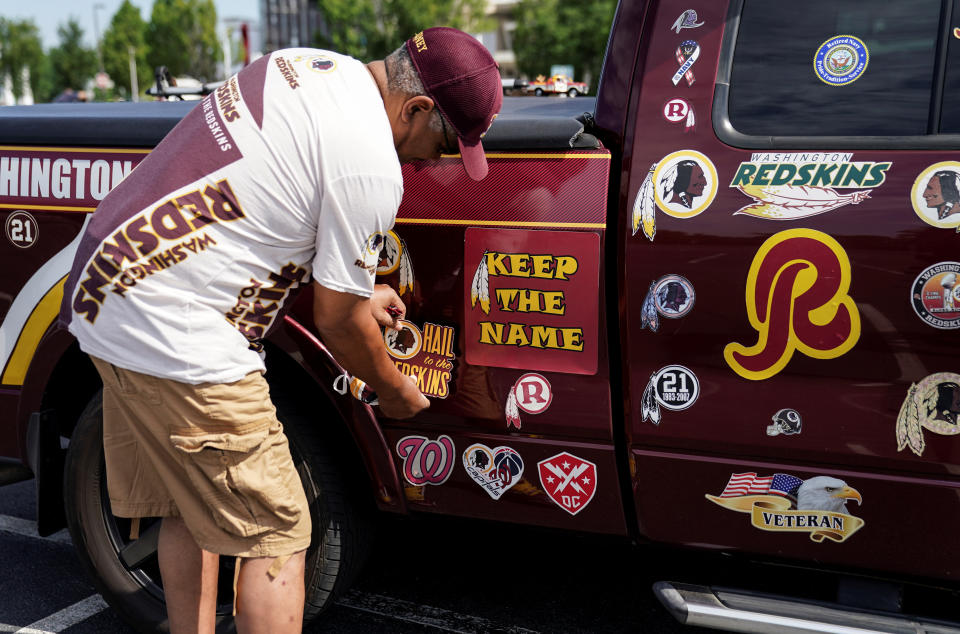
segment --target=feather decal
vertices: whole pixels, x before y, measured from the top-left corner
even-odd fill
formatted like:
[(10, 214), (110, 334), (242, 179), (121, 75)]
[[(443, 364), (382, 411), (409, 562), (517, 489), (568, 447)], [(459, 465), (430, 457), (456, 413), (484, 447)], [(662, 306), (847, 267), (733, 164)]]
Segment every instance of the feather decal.
[(737, 188), (744, 194), (754, 199), (755, 202), (736, 211), (734, 215), (748, 215), (763, 219), (778, 220), (793, 220), (817, 215), (850, 204), (858, 204), (869, 196), (870, 190), (861, 190), (846, 194), (842, 194), (830, 187), (795, 186), (791, 185), (751, 186), (741, 186)]
[(691, 131), (695, 126), (696, 121), (693, 107), (691, 105), (688, 109), (687, 117), (685, 123), (685, 131)]
[(471, 286), (471, 307), (475, 307), (478, 301), (484, 313), (489, 314), (490, 310), (489, 287), (487, 259), (487, 251), (485, 251), (477, 268)]
[(402, 295), (407, 289), (412, 293), (414, 288), (414, 276), (411, 257), (405, 243), (401, 238), (401, 252), (399, 266), (399, 286), (398, 293)]
[(902, 451), (908, 444), (908, 430), (910, 412), (917, 386), (914, 382), (909, 389), (906, 397), (903, 402), (898, 415), (897, 420), (896, 432), (898, 445), (898, 451)]
[(505, 416), (509, 427), (514, 427), (518, 430), (521, 429), (521, 421), (515, 393), (516, 385), (515, 385), (510, 391), (505, 407)]
[(648, 292), (644, 300), (641, 310), (641, 329), (648, 328), (653, 332), (657, 332), (659, 327), (659, 314), (656, 308), (655, 299), (655, 294), (654, 289), (657, 282), (651, 282)]
[(638, 191), (633, 209), (632, 220), (632, 235), (636, 235), (642, 226), (644, 235), (652, 242), (656, 232), (655, 209), (655, 196), (653, 176), (657, 163), (653, 163), (650, 168)]
[(654, 380), (657, 374), (653, 374), (648, 382), (641, 399), (641, 407), (642, 421), (650, 420), (653, 424), (658, 425), (661, 418), (661, 414), (659, 406), (654, 393)]

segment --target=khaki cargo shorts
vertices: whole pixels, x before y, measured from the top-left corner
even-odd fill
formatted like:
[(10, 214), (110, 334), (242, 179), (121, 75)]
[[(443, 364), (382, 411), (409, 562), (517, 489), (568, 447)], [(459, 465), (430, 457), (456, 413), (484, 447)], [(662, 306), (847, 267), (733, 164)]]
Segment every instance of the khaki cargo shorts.
[(234, 383), (192, 385), (126, 370), (91, 356), (103, 380), (104, 443), (109, 497), (114, 515), (121, 517), (181, 517), (200, 548), (217, 554), (241, 557), (282, 557), (308, 548), (311, 538), (311, 521), (306, 497), (262, 373), (254, 372)]

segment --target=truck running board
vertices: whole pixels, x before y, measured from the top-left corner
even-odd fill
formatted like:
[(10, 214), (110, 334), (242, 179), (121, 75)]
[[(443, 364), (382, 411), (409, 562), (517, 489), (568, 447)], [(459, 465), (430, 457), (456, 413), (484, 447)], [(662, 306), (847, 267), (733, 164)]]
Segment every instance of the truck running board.
[(801, 633), (822, 632), (838, 634), (894, 633), (899, 634), (960, 634), (960, 628), (952, 624), (886, 613), (882, 614), (868, 612), (835, 604), (819, 603), (755, 594), (745, 591), (660, 581), (653, 585), (655, 595), (681, 624), (739, 632), (766, 634), (770, 632), (785, 633)]

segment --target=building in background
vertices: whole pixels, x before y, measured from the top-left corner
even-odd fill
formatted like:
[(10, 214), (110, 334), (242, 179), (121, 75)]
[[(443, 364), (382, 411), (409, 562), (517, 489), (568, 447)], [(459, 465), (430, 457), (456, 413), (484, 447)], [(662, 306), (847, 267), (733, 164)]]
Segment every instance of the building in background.
[(262, 49), (265, 53), (283, 48), (315, 46), (314, 34), (323, 28), (323, 20), (314, 0), (261, 0), (261, 15), (260, 20)]
[(513, 38), (516, 27), (515, 10), (520, 1), (516, 0), (488, 0), (486, 12), (487, 17), (492, 19), (494, 26), (492, 30), (474, 34), (491, 53), (500, 66), (501, 75), (505, 78), (516, 78), (518, 74), (515, 55), (513, 49)]

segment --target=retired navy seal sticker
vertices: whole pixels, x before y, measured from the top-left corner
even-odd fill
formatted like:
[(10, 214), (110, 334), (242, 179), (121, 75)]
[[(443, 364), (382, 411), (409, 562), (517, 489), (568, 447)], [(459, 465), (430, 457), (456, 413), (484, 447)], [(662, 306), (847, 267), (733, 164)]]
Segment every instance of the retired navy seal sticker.
[(869, 60), (869, 52), (862, 40), (850, 35), (838, 35), (823, 42), (817, 50), (814, 59), (814, 69), (820, 80), (829, 85), (840, 86), (849, 84), (857, 80), (866, 70)]
[(662, 415), (660, 410), (661, 406), (669, 410), (678, 411), (689, 408), (698, 399), (700, 388), (699, 383), (692, 371), (682, 365), (668, 365), (651, 375), (641, 399), (641, 413), (643, 421), (649, 420), (658, 426)]
[(911, 301), (915, 312), (927, 324), (939, 329), (960, 329), (960, 262), (942, 262), (926, 268), (914, 281), (911, 293)]

